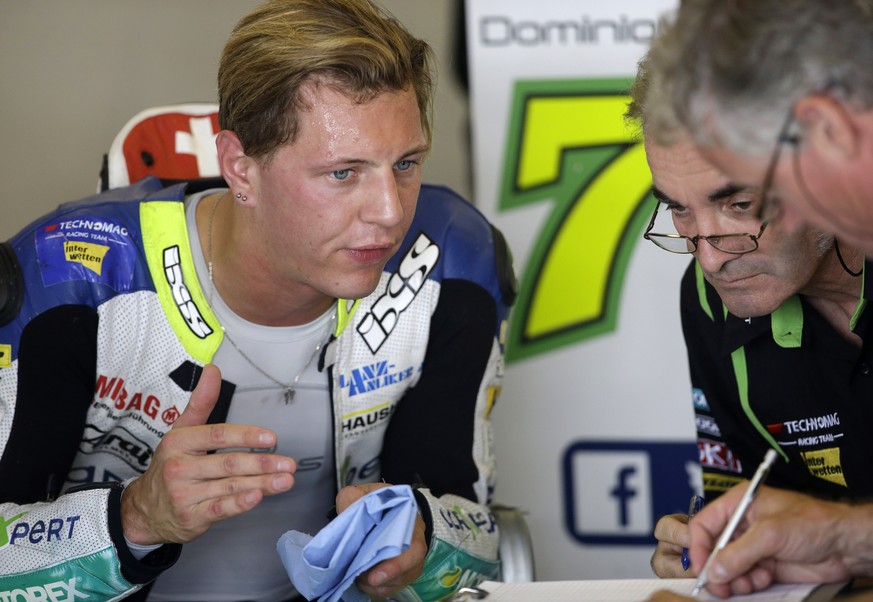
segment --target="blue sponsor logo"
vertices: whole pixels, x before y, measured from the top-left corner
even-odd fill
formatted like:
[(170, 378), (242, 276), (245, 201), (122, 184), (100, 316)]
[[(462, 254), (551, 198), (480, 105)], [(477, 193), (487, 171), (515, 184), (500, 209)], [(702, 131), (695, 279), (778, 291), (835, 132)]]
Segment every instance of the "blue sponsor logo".
[(699, 388), (692, 388), (692, 399), (695, 410), (701, 411), (705, 411), (709, 412), (710, 410), (706, 397), (703, 391)]
[(692, 442), (598, 442), (571, 443), (563, 455), (564, 516), (566, 529), (572, 537), (580, 543), (598, 545), (654, 545), (653, 529), (658, 518), (666, 514), (685, 512), (691, 495), (699, 488), (699, 470), (696, 445)]
[(385, 361), (382, 361), (358, 368), (353, 369), (348, 377), (340, 374), (340, 387), (349, 389), (349, 396), (353, 397), (362, 393), (372, 392), (387, 386), (395, 385), (411, 378), (415, 372), (413, 367), (397, 369), (395, 365)]
[(8, 518), (0, 516), (0, 549), (10, 545), (19, 545), (24, 548), (34, 545), (72, 539), (75, 531), (76, 525), (80, 519), (79, 515), (58, 518), (26, 520), (27, 511)]

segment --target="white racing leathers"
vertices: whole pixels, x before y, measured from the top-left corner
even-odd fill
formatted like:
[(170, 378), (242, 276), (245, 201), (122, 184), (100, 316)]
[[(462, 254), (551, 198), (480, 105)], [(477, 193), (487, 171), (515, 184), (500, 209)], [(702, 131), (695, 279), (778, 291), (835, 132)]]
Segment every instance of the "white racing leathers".
[[(0, 601), (116, 600), (137, 590), (174, 564), (181, 546), (167, 544), (138, 561), (127, 550), (121, 527), (120, 502), (124, 482), (144, 473), (158, 444), (185, 408), (203, 365), (212, 360), (223, 333), (197, 280), (185, 223), (183, 184), (167, 188), (151, 177), (129, 187), (61, 206), (0, 246)], [(498, 531), (488, 506), (496, 477), (489, 414), (499, 392), (503, 369), (502, 333), (515, 292), (511, 263), (503, 238), (473, 206), (446, 188), (424, 185), (415, 218), (401, 250), (387, 264), (377, 289), (365, 299), (341, 302), (334, 335), (319, 357), (319, 369), (328, 370), (334, 416), (333, 436), (337, 487), (370, 481), (413, 485), (428, 528), (429, 549), (422, 577), (395, 597), (404, 600), (438, 600), (465, 586), (496, 575)], [(212, 422), (222, 422), (233, 399), (234, 383), (224, 382)]]

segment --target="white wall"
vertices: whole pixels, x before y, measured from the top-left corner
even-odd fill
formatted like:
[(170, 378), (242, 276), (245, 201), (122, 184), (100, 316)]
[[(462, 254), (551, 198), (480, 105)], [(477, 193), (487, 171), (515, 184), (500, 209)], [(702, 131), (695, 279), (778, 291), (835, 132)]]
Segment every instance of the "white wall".
[[(478, 205), (504, 233), (513, 251), (522, 288), (512, 314), (506, 379), (494, 413), (498, 481), (496, 500), (525, 509), (536, 555), (537, 577), (542, 580), (651, 577), (652, 532), (660, 515), (684, 511), (699, 475), (686, 355), (679, 317), (679, 282), (689, 260), (663, 252), (641, 237), (654, 199), (647, 199), (651, 181), (643, 150), (623, 121), (627, 89), (661, 14), (675, 6), (677, 0), (468, 0), (474, 168)], [(627, 253), (627, 270), (622, 267), (621, 252)], [(605, 148), (613, 149), (609, 160), (602, 159)], [(614, 324), (601, 317), (615, 315)], [(611, 229), (622, 237), (605, 235)]]
[[(35, 218), (63, 202), (91, 194), (96, 187), (101, 158), (118, 131), (131, 116), (148, 107), (186, 101), (215, 101), (215, 78), (221, 49), (234, 23), (260, 0), (151, 0), (147, 1), (83, 0), (62, 3), (55, 0), (0, 0), (0, 240), (5, 240)], [(440, 59), (434, 149), (426, 167), (426, 180), (448, 184), (469, 197), (469, 158), (466, 139), (466, 99), (449, 71), (454, 2), (447, 0), (429, 1), (382, 0), (382, 4), (419, 36), (430, 41)]]

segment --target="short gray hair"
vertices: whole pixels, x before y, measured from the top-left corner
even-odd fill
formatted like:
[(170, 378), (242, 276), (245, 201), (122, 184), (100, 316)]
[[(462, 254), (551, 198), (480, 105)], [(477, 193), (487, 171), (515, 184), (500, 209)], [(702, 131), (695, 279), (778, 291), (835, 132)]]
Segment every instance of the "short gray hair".
[[(652, 63), (658, 64), (659, 58), (655, 54), (660, 51), (660, 47), (653, 47), (638, 63), (636, 76), (630, 90), (631, 99), (624, 116), (629, 126), (638, 128), (644, 136), (654, 139), (662, 145), (669, 145), (678, 138), (683, 127), (672, 105), (672, 97), (669, 89), (665, 84), (666, 78), (656, 69), (652, 69)], [(666, 25), (666, 20), (662, 20), (662, 27)]]
[(745, 156), (763, 155), (771, 151), (786, 116), (797, 100), (808, 94), (826, 90), (833, 91), (865, 109), (873, 104), (873, 0), (682, 0), (676, 19), (661, 27), (649, 53), (649, 69), (668, 84), (670, 100), (676, 115), (700, 144), (718, 143)]

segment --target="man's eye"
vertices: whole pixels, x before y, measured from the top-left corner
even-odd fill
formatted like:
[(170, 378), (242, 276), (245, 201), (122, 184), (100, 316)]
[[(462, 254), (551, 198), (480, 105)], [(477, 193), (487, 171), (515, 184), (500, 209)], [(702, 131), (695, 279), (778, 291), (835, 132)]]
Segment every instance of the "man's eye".
[(331, 175), (336, 179), (341, 181), (346, 179), (350, 176), (351, 171), (347, 169), (341, 170), (334, 170)]
[(396, 163), (396, 167), (401, 171), (405, 171), (411, 169), (413, 165), (413, 162), (409, 160), (401, 160)]

